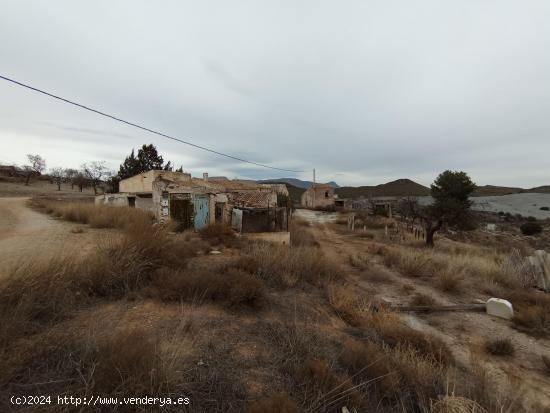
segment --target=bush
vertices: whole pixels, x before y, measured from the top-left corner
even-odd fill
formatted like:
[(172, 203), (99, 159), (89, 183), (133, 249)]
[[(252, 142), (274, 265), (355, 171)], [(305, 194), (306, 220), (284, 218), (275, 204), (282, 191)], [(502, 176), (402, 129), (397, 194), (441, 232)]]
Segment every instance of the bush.
[(247, 257), (240, 260), (236, 266), (251, 272), (258, 277), (274, 285), (288, 287), (306, 283), (318, 286), (322, 286), (335, 279), (340, 277), (339, 269), (332, 262), (327, 259), (320, 249), (306, 246), (292, 247), (281, 245), (274, 245), (262, 243), (253, 243), (246, 252)]
[(523, 235), (534, 235), (539, 233), (543, 231), (541, 225), (536, 222), (530, 221), (528, 221), (520, 226), (520, 229)]
[(549, 207), (545, 206), (538, 208), (543, 211), (549, 211), (550, 209)]
[(511, 340), (508, 338), (498, 338), (494, 339), (490, 339), (486, 341), (484, 347), (486, 352), (493, 355), (500, 356), (510, 356), (514, 354), (514, 347)]
[(261, 303), (264, 294), (262, 282), (250, 274), (235, 268), (222, 269), (221, 267), (214, 267), (209, 269), (191, 270), (193, 269), (177, 270), (163, 269), (156, 272), (152, 285), (152, 292), (153, 296), (165, 301), (198, 301), (207, 300), (219, 302), (229, 307), (237, 307), (241, 306), (258, 307)]
[(230, 247), (235, 246), (236, 242), (236, 235), (232, 228), (224, 224), (216, 223), (207, 226), (198, 231), (202, 239), (207, 241), (212, 245), (224, 245)]
[(544, 355), (542, 355), (541, 358), (542, 361), (544, 366), (545, 366), (547, 374), (548, 373), (550, 373), (550, 358)]
[(298, 413), (298, 408), (295, 402), (285, 393), (280, 393), (271, 396), (265, 399), (260, 400), (250, 403), (247, 412), (250, 413)]

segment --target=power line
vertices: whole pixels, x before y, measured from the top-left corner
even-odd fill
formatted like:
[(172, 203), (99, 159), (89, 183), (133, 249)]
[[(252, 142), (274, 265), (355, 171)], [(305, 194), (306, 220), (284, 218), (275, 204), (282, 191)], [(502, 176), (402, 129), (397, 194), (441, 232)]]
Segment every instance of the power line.
[(70, 100), (34, 87), (4, 76), (0, 75), (0, 79), (2, 79), (17, 85), (45, 95), (50, 97), (78, 107), (97, 114), (140, 129), (160, 136), (169, 139), (221, 156), (242, 162), (270, 169), (294, 173), (307, 172), (302, 170), (294, 170), (275, 167), (251, 161), (224, 153), (205, 147), (162, 133), (140, 125), (120, 118), (115, 116)]

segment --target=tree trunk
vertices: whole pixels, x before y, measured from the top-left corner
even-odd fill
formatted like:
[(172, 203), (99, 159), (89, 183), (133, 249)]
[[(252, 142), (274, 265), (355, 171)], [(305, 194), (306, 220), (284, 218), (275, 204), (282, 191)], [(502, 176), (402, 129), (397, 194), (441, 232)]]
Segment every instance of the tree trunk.
[(59, 181), (57, 182), (58, 190), (59, 192), (60, 190), (61, 182)]
[(432, 220), (428, 220), (426, 224), (426, 245), (429, 247), (434, 247), (434, 234), (441, 228), (442, 224), (443, 223), (441, 219), (440, 220), (439, 219), (434, 227)]
[(31, 172), (27, 173), (26, 178), (25, 186), (28, 186), (29, 184), (31, 173), (29, 173)]
[(92, 183), (92, 184), (94, 192), (94, 195), (97, 195), (97, 186), (95, 182)]
[(82, 192), (83, 192), (83, 185), (79, 184), (79, 191)]

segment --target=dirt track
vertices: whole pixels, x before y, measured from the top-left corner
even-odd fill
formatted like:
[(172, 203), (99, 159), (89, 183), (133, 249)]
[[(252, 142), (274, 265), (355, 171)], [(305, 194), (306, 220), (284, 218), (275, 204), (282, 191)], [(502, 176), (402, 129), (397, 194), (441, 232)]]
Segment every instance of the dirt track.
[(34, 211), (26, 206), (28, 198), (19, 197), (17, 198), (0, 198), (0, 271), (23, 262), (41, 257), (46, 258), (54, 255), (80, 253), (88, 250), (99, 240), (99, 231), (85, 229), (84, 233), (76, 234), (70, 231), (80, 225), (55, 220), (44, 214)]

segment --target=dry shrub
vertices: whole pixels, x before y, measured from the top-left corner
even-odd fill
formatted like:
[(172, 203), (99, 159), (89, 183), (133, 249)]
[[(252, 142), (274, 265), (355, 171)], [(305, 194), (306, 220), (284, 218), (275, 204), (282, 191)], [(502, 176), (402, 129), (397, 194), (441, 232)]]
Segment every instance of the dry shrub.
[(409, 346), (390, 347), (376, 344), (372, 342), (360, 343), (356, 341), (348, 340), (345, 344), (339, 361), (352, 373), (355, 383), (368, 383), (367, 395), (369, 404), (373, 410), (385, 404), (388, 409), (396, 408), (400, 411), (425, 411), (430, 399), (442, 393), (445, 382), (446, 368), (429, 357), (424, 356)]
[(268, 398), (256, 401), (250, 403), (247, 412), (250, 413), (298, 413), (298, 408), (295, 402), (285, 393), (279, 393), (268, 397)]
[(342, 407), (347, 406), (351, 408), (359, 405), (361, 400), (360, 394), (354, 388), (351, 380), (343, 375), (335, 373), (326, 360), (318, 359), (312, 359), (304, 362), (296, 374), (296, 380), (304, 389), (307, 411), (341, 411)]
[(361, 343), (354, 340), (348, 339), (344, 343), (340, 359), (341, 364), (350, 372), (356, 382), (361, 382), (372, 381), (370, 387), (373, 393), (382, 398), (397, 390), (399, 382), (399, 375), (395, 370), (391, 362), (391, 358), (384, 352), (383, 348), (371, 342)]
[(430, 413), (485, 413), (488, 411), (475, 401), (464, 397), (451, 395), (445, 395), (436, 401), (432, 401), (430, 408)]
[(317, 242), (308, 222), (299, 219), (295, 219), (291, 221), (289, 226), (290, 236), (290, 242), (291, 246), (296, 247), (302, 246), (309, 247), (318, 247), (319, 243)]
[(392, 276), (391, 272), (384, 267), (371, 265), (361, 273), (362, 277), (366, 277), (369, 281), (374, 282), (388, 283), (392, 282)]
[(376, 235), (370, 232), (362, 231), (358, 232), (355, 232), (354, 235), (359, 238), (366, 239), (371, 239), (369, 240), (375, 239)]
[(519, 289), (511, 292), (504, 297), (512, 303), (516, 310), (513, 320), (515, 328), (526, 333), (536, 336), (544, 336), (550, 334), (550, 296), (542, 292), (531, 290), (525, 290)]
[(541, 355), (541, 359), (543, 363), (544, 367), (545, 366), (547, 374), (548, 373), (550, 373), (550, 357), (549, 357), (545, 355)]
[(332, 283), (327, 286), (327, 294), (330, 305), (343, 320), (352, 326), (358, 326), (362, 324), (363, 314), (366, 304), (360, 300), (352, 287), (348, 286), (343, 286), (333, 283)]
[(415, 250), (392, 247), (383, 251), (383, 263), (389, 268), (396, 268), (405, 275), (414, 277), (418, 276), (433, 275), (433, 263), (431, 259), (432, 252), (424, 250)]
[(438, 286), (444, 291), (450, 293), (459, 293), (461, 284), (461, 279), (458, 275), (450, 273), (448, 270), (441, 273), (438, 280)]
[(367, 269), (369, 266), (369, 260), (367, 255), (365, 254), (350, 254), (349, 257), (349, 262), (351, 266), (362, 270)]
[(95, 205), (91, 203), (83, 202), (69, 202), (49, 200), (35, 198), (30, 201), (31, 206), (65, 220), (76, 223), (87, 224), (95, 228), (118, 228), (120, 229), (129, 228), (137, 222), (152, 222), (152, 215), (145, 211), (138, 209), (126, 207), (114, 207), (102, 205)]
[(310, 247), (292, 247), (262, 243), (253, 243), (246, 252), (247, 258), (238, 265), (246, 264), (247, 269), (251, 269), (258, 277), (267, 281), (275, 285), (289, 287), (305, 283), (321, 286), (335, 279), (340, 278), (339, 269), (331, 262), (330, 262), (318, 248)]
[(93, 377), (95, 385), (94, 389), (103, 394), (121, 393), (126, 394), (158, 394), (168, 390), (165, 386), (168, 373), (164, 368), (159, 352), (159, 339), (143, 328), (121, 330), (98, 341), (91, 355), (93, 360), (86, 361), (90, 369), (94, 365)]
[(433, 306), (437, 305), (437, 302), (431, 297), (424, 294), (417, 293), (410, 301), (410, 305), (415, 306)]
[(508, 338), (495, 338), (486, 340), (484, 347), (485, 351), (489, 354), (500, 356), (512, 356), (514, 353), (514, 347), (512, 341)]
[(421, 355), (432, 360), (436, 363), (444, 365), (449, 365), (453, 364), (453, 357), (451, 352), (445, 343), (440, 339), (434, 336), (426, 335), (411, 328), (401, 323), (401, 322), (395, 313), (388, 311), (377, 311), (379, 312), (369, 314), (365, 322), (367, 326), (372, 327), (379, 335), (382, 340), (391, 347), (401, 346), (402, 347), (410, 347), (416, 351)]
[(227, 247), (234, 247), (238, 245), (238, 241), (235, 233), (232, 228), (227, 225), (219, 223), (214, 223), (216, 224), (211, 224), (203, 228), (199, 231), (201, 238), (207, 241), (214, 246), (219, 245), (223, 245)]
[(68, 257), (54, 257), (46, 260), (30, 261), (19, 264), (2, 276), (0, 287), (0, 344), (5, 344), (15, 337), (33, 333), (40, 327), (49, 323), (61, 320), (76, 303), (82, 300), (78, 295), (78, 283), (74, 276), (80, 272), (78, 263)]
[(230, 307), (246, 306), (251, 307), (259, 307), (264, 297), (264, 290), (263, 283), (250, 274), (234, 268), (225, 269), (219, 267), (206, 270), (193, 270), (189, 269), (181, 270), (173, 270), (165, 269), (157, 271), (152, 286), (153, 296), (165, 301), (196, 301), (209, 300), (221, 303)]

